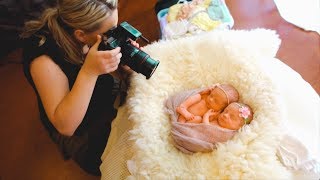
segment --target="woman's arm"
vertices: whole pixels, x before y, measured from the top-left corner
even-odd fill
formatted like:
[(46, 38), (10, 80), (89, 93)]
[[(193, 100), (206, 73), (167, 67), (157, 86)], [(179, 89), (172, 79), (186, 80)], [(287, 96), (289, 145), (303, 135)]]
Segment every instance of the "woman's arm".
[(110, 51), (97, 51), (98, 40), (95, 45), (91, 48), (71, 90), (69, 88), (68, 79), (58, 65), (55, 64), (50, 57), (44, 55), (37, 58), (31, 63), (30, 68), (31, 74), (34, 82), (43, 104), (49, 119), (58, 131), (62, 134), (69, 136), (71, 136), (82, 121), (84, 117), (88, 107), (95, 85), (97, 79), (100, 74), (112, 72), (116, 70), (118, 66), (121, 57), (120, 48), (117, 48)]

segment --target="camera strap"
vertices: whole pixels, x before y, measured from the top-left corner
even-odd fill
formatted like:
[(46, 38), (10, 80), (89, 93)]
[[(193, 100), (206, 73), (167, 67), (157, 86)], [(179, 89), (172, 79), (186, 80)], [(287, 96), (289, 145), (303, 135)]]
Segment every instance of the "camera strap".
[(116, 108), (116, 109), (123, 105), (125, 102), (127, 94), (127, 90), (128, 88), (125, 82), (126, 81), (121, 80), (117, 78), (113, 77), (114, 81), (114, 84), (112, 90), (112, 94), (115, 98), (114, 104), (114, 108)]

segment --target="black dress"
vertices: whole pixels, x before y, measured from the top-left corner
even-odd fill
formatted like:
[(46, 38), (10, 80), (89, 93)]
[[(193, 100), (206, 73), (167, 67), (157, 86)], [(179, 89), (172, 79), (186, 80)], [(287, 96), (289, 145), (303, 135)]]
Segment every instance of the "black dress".
[(81, 168), (90, 173), (96, 175), (100, 175), (99, 167), (101, 163), (101, 159), (100, 158), (106, 145), (111, 128), (111, 123), (118, 111), (113, 106), (117, 91), (113, 88), (117, 87), (117, 82), (110, 74), (105, 74), (98, 77), (89, 105), (88, 109), (83, 120), (75, 132), (73, 136), (69, 137), (63, 135), (58, 132), (49, 120), (47, 116), (40, 98), (31, 76), (30, 73), (30, 64), (33, 59), (42, 55), (48, 55), (61, 69), (69, 80), (69, 88), (71, 89), (76, 79), (81, 67), (64, 60), (63, 52), (52, 37), (47, 31), (41, 31), (37, 34), (45, 35), (46, 39), (45, 43), (40, 46), (39, 45), (40, 38), (34, 35), (29, 38), (24, 40), (23, 63), (24, 71), (26, 77), (36, 92), (38, 103), (41, 121), (48, 131), (50, 136), (60, 149), (65, 159), (72, 158), (79, 164)]

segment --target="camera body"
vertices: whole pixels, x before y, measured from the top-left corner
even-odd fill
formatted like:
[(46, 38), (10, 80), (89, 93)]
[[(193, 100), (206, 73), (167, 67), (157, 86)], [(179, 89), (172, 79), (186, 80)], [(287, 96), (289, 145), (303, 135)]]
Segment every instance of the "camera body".
[(102, 41), (99, 45), (98, 50), (109, 50), (113, 49), (117, 47), (121, 47), (121, 51), (122, 55), (120, 63), (127, 65), (133, 70), (144, 75), (148, 79), (150, 78), (156, 69), (159, 63), (159, 61), (153, 59), (146, 53), (140, 49), (132, 45), (130, 40), (135, 41), (141, 37), (146, 40), (142, 35), (142, 33), (126, 22), (122, 22), (119, 26), (112, 28), (102, 35)]

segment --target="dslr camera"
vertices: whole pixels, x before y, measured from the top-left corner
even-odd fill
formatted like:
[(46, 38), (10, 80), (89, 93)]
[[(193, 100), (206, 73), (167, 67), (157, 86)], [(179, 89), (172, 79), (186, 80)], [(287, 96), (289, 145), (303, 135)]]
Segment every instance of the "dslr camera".
[(126, 22), (122, 22), (119, 26), (112, 28), (102, 35), (102, 40), (98, 48), (100, 50), (109, 50), (113, 49), (117, 47), (121, 47), (121, 51), (122, 55), (120, 63), (127, 65), (133, 70), (138, 73), (142, 74), (148, 79), (150, 78), (156, 69), (159, 63), (159, 61), (153, 59), (146, 53), (140, 49), (136, 47), (131, 44), (130, 39), (135, 41), (140, 37), (147, 42), (149, 41), (141, 35), (143, 34)]

